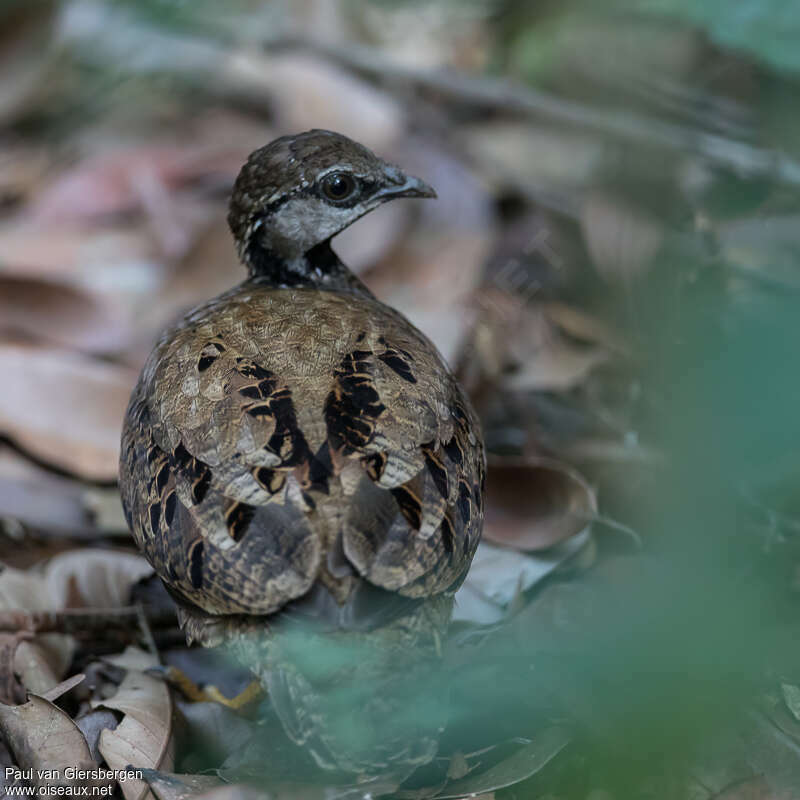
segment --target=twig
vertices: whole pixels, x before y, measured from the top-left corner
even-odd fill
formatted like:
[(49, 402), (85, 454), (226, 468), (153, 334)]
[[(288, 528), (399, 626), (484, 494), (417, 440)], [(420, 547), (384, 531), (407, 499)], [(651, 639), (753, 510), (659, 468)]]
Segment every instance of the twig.
[(396, 63), (374, 48), (349, 44), (344, 48), (296, 36), (282, 37), (262, 42), (266, 50), (303, 49), (373, 78), (392, 84), (403, 83), (459, 101), (491, 109), (545, 117), (562, 124), (569, 124), (626, 140), (656, 145), (672, 150), (694, 153), (739, 173), (768, 175), (790, 184), (800, 184), (800, 163), (782, 153), (767, 150), (722, 136), (645, 117), (627, 111), (592, 108), (503, 80), (466, 75), (450, 70), (421, 70)]
[(636, 545), (639, 550), (643, 547), (643, 540), (639, 533), (634, 529), (612, 518), (598, 514), (587, 515), (587, 520), (595, 524), (603, 526), (628, 536)]
[[(39, 633), (65, 633), (79, 635), (106, 631), (109, 627), (120, 628), (128, 628), (140, 622), (141, 606), (128, 606), (117, 608), (90, 608), (41, 611), (9, 610), (0, 611), (0, 631)], [(148, 624), (156, 626), (175, 626), (175, 612), (157, 611), (148, 613)]]
[(144, 606), (140, 603), (135, 606), (137, 613), (137, 617), (144, 642), (148, 651), (161, 663), (161, 659), (159, 651), (154, 638), (153, 633), (146, 615)]
[(60, 683), (46, 692), (40, 695), (44, 699), (50, 702), (55, 702), (60, 697), (85, 680), (85, 674), (80, 673)]

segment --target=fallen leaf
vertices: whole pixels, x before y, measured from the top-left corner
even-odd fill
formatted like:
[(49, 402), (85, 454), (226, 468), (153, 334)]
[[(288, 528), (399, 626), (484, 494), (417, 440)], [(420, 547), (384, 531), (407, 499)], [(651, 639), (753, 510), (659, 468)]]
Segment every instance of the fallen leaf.
[(0, 431), (39, 459), (93, 480), (114, 480), (117, 475), (120, 436), (123, 416), (136, 375), (131, 370), (76, 354), (55, 350), (4, 343), (0, 348), (0, 373), (9, 377), (0, 396)]
[(579, 131), (547, 126), (533, 126), (527, 122), (493, 121), (460, 126), (460, 137), (469, 153), (489, 178), (515, 187), (556, 188), (583, 186), (602, 168), (607, 158), (603, 142), (596, 136)]
[[(125, 716), (116, 729), (101, 731), (98, 749), (111, 769), (123, 770), (127, 767), (170, 770), (173, 766), (172, 701), (168, 688), (164, 683), (142, 672), (130, 669), (112, 698), (92, 702), (92, 708), (102, 707), (122, 712)], [(137, 778), (119, 782), (126, 800), (139, 800), (152, 796), (146, 784)]]
[[(241, 148), (224, 143), (200, 142), (194, 136), (192, 142), (146, 142), (141, 145), (115, 148), (96, 155), (90, 155), (51, 180), (31, 205), (31, 215), (40, 224), (57, 225), (138, 211), (171, 213), (173, 204), (168, 196), (182, 185), (201, 182), (231, 184), (247, 152)], [(159, 187), (166, 196), (160, 200), (149, 195), (149, 182)], [(151, 202), (166, 202), (168, 207), (155, 208), (147, 206)]]
[(71, 637), (54, 634), (38, 635), (34, 640), (21, 642), (17, 650), (14, 663), (16, 672), (20, 675), (21, 682), (29, 692), (44, 695), (57, 686), (69, 666), (74, 650), (74, 643)]
[(31, 527), (54, 533), (83, 533), (92, 528), (92, 520), (83, 501), (86, 484), (53, 474), (6, 447), (0, 450), (0, 517), (16, 519)]
[(519, 597), (587, 547), (591, 542), (588, 528), (562, 543), (534, 555), (524, 554), (483, 541), (479, 545), (466, 578), (456, 594), (452, 619), (479, 625), (492, 625), (504, 619), (513, 608), (515, 602)]
[(538, 550), (550, 547), (575, 535), (590, 524), (597, 511), (597, 503), (594, 491), (580, 474), (569, 466), (553, 459), (526, 457), (493, 457), (488, 464), (484, 538), (494, 543), (520, 550)]
[(142, 671), (143, 672), (159, 665), (158, 659), (151, 653), (147, 652), (136, 646), (128, 645), (122, 653), (110, 656), (106, 656), (103, 661), (123, 669), (128, 670)]
[[(19, 675), (22, 683), (27, 689), (36, 693), (42, 693), (57, 685), (71, 662), (75, 649), (75, 642), (71, 636), (56, 634), (45, 634), (19, 643), (14, 659), (14, 672)], [(32, 611), (53, 609), (45, 580), (40, 572), (30, 570), (22, 571), (7, 566), (0, 574), (0, 609)]]
[(529, 357), (521, 368), (510, 374), (504, 382), (511, 390), (543, 390), (566, 391), (583, 382), (594, 368), (608, 360), (608, 354), (603, 348), (589, 347), (576, 347), (560, 337), (554, 336), (545, 347)]
[(27, 611), (52, 611), (68, 608), (113, 608), (129, 605), (132, 586), (142, 578), (152, 574), (152, 569), (143, 557), (131, 552), (89, 548), (79, 548), (56, 555), (38, 570), (19, 570), (7, 567), (0, 574), (0, 609), (21, 609)]
[(44, 577), (53, 608), (117, 608), (130, 604), (131, 589), (139, 580), (152, 574), (153, 570), (143, 557), (130, 552), (85, 548), (81, 548), (61, 554), (51, 559), (46, 568)]
[(333, 248), (345, 264), (358, 275), (373, 266), (388, 255), (406, 229), (413, 209), (407, 204), (399, 203), (387, 203), (356, 222), (337, 235), (333, 241)]
[(224, 209), (220, 206), (218, 217), (198, 231), (191, 245), (162, 285), (145, 297), (138, 315), (140, 329), (149, 349), (155, 336), (167, 325), (191, 308), (229, 289), (244, 277), (245, 269), (240, 263), (225, 216)]
[(587, 343), (598, 343), (609, 350), (622, 355), (630, 355), (630, 349), (619, 334), (604, 320), (598, 318), (576, 307), (559, 302), (553, 301), (544, 304), (543, 310), (548, 319), (554, 323), (565, 333), (569, 336)]
[[(152, 285), (161, 269), (159, 262), (160, 255), (152, 236), (144, 226), (106, 226), (90, 229), (75, 227), (33, 224), (28, 218), (15, 218), (0, 224), (0, 249), (3, 273), (60, 280), (71, 280), (93, 286), (102, 286), (113, 275), (114, 284), (125, 283)], [(109, 271), (109, 263), (115, 266)]]
[(458, 780), (448, 783), (441, 793), (437, 795), (438, 800), (446, 800), (487, 793), (509, 786), (524, 780), (542, 769), (567, 746), (571, 737), (563, 727), (553, 726), (540, 732), (528, 743), (507, 759), (483, 772), (476, 771)]
[(248, 49), (235, 52), (224, 66), (220, 80), (239, 93), (252, 93), (261, 103), (267, 96), (282, 132), (293, 132), (316, 128), (334, 130), (351, 137), (380, 152), (386, 152), (392, 141), (402, 135), (405, 125), (403, 109), (389, 94), (381, 91), (328, 61), (306, 53), (290, 52), (267, 54), (260, 50)]
[(194, 800), (210, 788), (222, 786), (222, 781), (218, 778), (211, 776), (178, 774), (146, 769), (142, 770), (144, 779), (152, 790), (157, 800)]
[[(55, 611), (66, 608), (112, 608), (129, 605), (132, 586), (142, 578), (152, 574), (152, 569), (142, 557), (131, 553), (87, 548), (82, 548), (57, 555), (38, 570), (19, 570), (8, 567), (0, 574), (0, 610)], [(32, 640), (19, 642), (14, 660), (14, 669), (27, 689), (35, 693), (45, 693), (58, 684), (71, 661), (75, 647), (73, 637), (59, 634), (39, 634)]]
[(10, 275), (0, 275), (0, 332), (22, 334), (28, 338), (86, 352), (113, 353), (123, 350), (132, 338), (132, 325), (123, 308), (113, 305), (109, 299), (104, 301), (84, 290), (62, 282)]
[(558, 325), (547, 304), (529, 304), (524, 297), (502, 287), (481, 289), (475, 296), (479, 315), (466, 356), (462, 358), (464, 375), (468, 388), (478, 387), (482, 380), (494, 384), (500, 383), (505, 389), (516, 391), (566, 391), (584, 382), (592, 370), (609, 359), (611, 353), (604, 346), (592, 343), (579, 343)]
[(81, 504), (91, 515), (94, 528), (107, 534), (122, 534), (127, 539), (131, 533), (126, 521), (119, 491), (116, 486), (110, 489), (98, 488), (89, 488), (81, 493)]
[(116, 728), (118, 724), (117, 718), (111, 711), (103, 709), (95, 709), (77, 718), (75, 722), (77, 726), (84, 736), (94, 760), (99, 763), (103, 760), (98, 748), (100, 736), (103, 730), (108, 729), (112, 730)]
[[(22, 786), (21, 778), (15, 777), (13, 769), (19, 766), (15, 764), (11, 754), (2, 739), (0, 739), (0, 792), (3, 792), (2, 797), (8, 797), (8, 788), (13, 787)], [(9, 767), (11, 769), (7, 774), (6, 771)]]
[[(33, 770), (34, 782), (37, 787), (61, 786), (78, 787), (88, 785), (84, 779), (67, 780), (65, 770), (69, 768), (97, 769), (85, 740), (79, 729), (65, 712), (45, 699), (34, 695), (27, 703), (19, 706), (0, 705), (0, 728), (20, 767)], [(109, 785), (108, 781), (93, 781), (97, 787)], [(48, 775), (48, 771), (53, 771), (53, 776)]]
[(22, 638), (16, 633), (0, 632), (0, 702), (10, 705), (16, 705), (24, 702), (26, 698), (25, 687), (20, 681), (15, 669), (15, 659), (18, 647)]
[(663, 227), (656, 219), (649, 217), (626, 202), (600, 191), (586, 194), (581, 212), (581, 226), (588, 250), (598, 272), (607, 280), (625, 282), (645, 273), (661, 245), (664, 237)]
[(457, 233), (446, 231), (434, 237), (425, 236), (413, 241), (408, 238), (386, 256), (378, 265), (363, 276), (365, 282), (381, 301), (387, 303), (403, 313), (431, 339), (446, 360), (452, 361), (460, 349), (471, 328), (475, 314), (468, 306), (473, 291), (479, 282), (482, 266), (488, 252), (489, 240), (486, 232)]
[(85, 674), (79, 673), (53, 687), (40, 696), (49, 702), (54, 702), (59, 698), (70, 691), (74, 688), (82, 683), (86, 678)]

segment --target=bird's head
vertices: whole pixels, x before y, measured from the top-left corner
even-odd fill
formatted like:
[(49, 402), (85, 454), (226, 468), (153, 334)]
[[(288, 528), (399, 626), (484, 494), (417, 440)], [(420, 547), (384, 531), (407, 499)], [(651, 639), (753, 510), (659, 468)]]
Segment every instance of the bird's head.
[(267, 256), (287, 263), (296, 262), (315, 247), (325, 242), (365, 214), (388, 200), (400, 197), (436, 197), (434, 190), (419, 179), (408, 176), (396, 167), (382, 160), (365, 147), (339, 134), (323, 130), (312, 130), (301, 134), (281, 137), (252, 153), (238, 175), (231, 198), (228, 219), (241, 259), (253, 272), (255, 260)]

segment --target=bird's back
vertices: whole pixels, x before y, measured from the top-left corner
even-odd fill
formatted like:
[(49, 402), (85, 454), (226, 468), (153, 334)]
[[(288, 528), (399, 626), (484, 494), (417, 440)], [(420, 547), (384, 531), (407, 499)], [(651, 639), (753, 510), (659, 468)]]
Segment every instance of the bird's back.
[(320, 584), (341, 603), (361, 580), (408, 597), (424, 597), (453, 589), (464, 575), (479, 540), (482, 513), (483, 454), (474, 413), (433, 345), (401, 315), (366, 294), (302, 288), (280, 289), (250, 281), (194, 311), (162, 338), (145, 367), (126, 416), (121, 463), (122, 500), (135, 537), (165, 582), (192, 604), (210, 614), (269, 614)]

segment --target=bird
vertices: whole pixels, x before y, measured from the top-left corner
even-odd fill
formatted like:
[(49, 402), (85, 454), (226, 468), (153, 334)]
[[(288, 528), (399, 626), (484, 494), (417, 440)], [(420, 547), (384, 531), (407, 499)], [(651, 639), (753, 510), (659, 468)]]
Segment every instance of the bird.
[(367, 630), (414, 618), (414, 603), (448, 603), (464, 579), (480, 539), (483, 520), (485, 457), (479, 421), (468, 398), (432, 342), (400, 313), (377, 299), (334, 253), (330, 239), (368, 212), (395, 198), (434, 198), (434, 189), (341, 134), (318, 129), (279, 138), (252, 153), (235, 179), (227, 219), (246, 277), (239, 285), (194, 309), (162, 334), (143, 367), (125, 415), (121, 442), (119, 483), (124, 513), (135, 540), (177, 604), (180, 622), (189, 640), (212, 647), (248, 631), (273, 629), (277, 619), (294, 615), (322, 621), (331, 630)]

